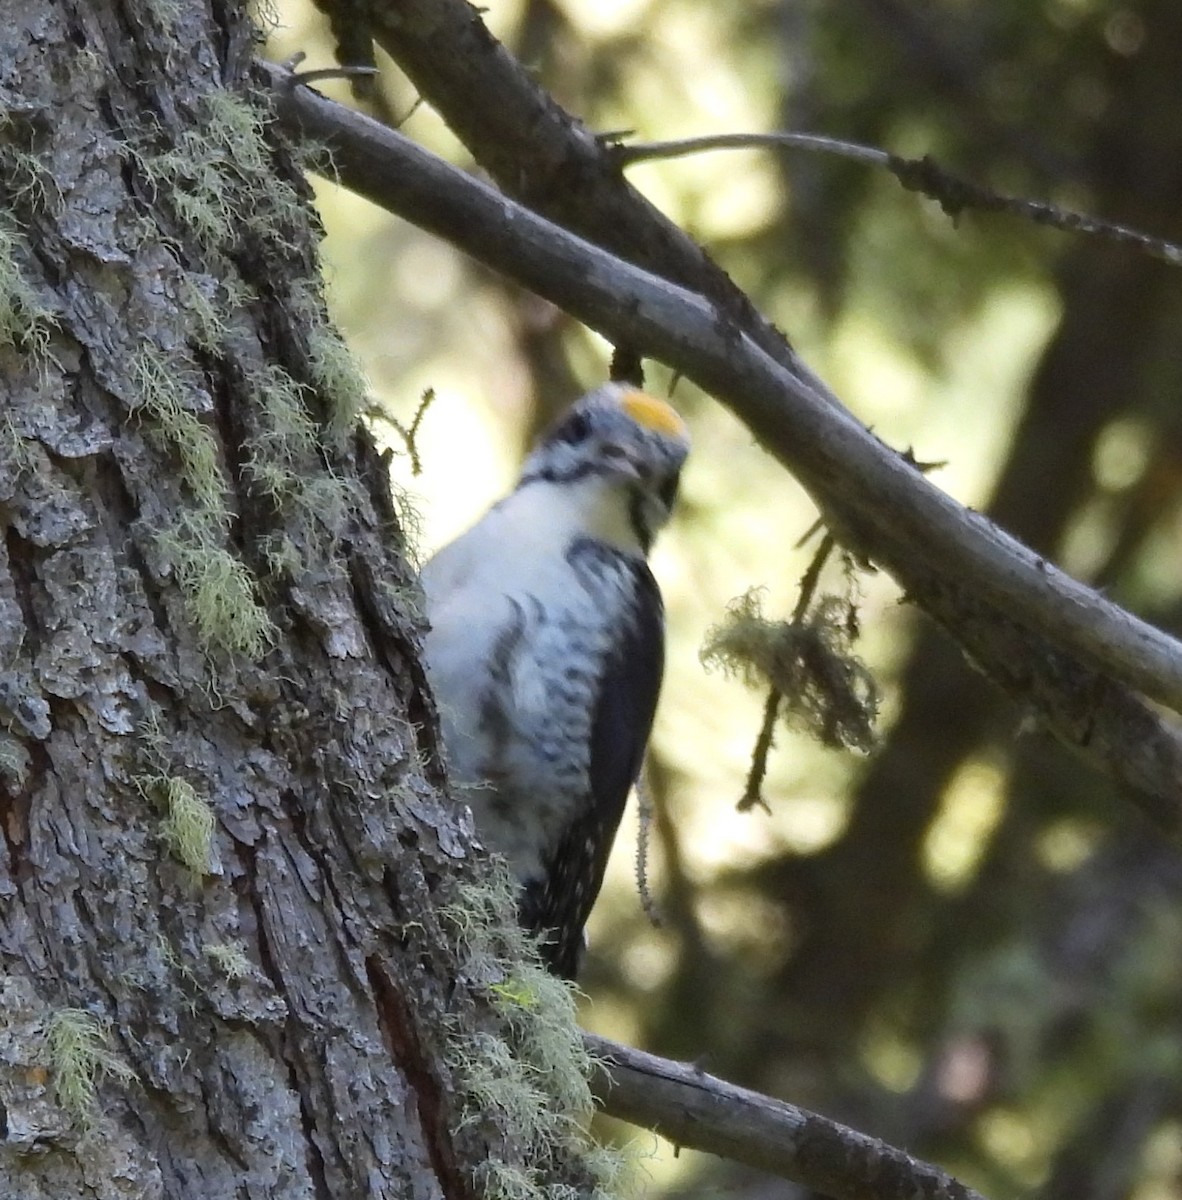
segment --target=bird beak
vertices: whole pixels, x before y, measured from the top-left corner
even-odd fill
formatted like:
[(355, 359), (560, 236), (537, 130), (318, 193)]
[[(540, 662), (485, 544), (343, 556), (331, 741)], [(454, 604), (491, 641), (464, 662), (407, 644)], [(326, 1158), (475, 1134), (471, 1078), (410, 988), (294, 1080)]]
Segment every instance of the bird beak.
[(613, 474), (642, 483), (646, 476), (646, 466), (640, 458), (625, 447), (614, 444), (610, 444), (604, 447), (604, 452)]
[(618, 461), (624, 469), (621, 473), (626, 475), (638, 482), (644, 482), (648, 473), (646, 467), (632, 455), (627, 454)]

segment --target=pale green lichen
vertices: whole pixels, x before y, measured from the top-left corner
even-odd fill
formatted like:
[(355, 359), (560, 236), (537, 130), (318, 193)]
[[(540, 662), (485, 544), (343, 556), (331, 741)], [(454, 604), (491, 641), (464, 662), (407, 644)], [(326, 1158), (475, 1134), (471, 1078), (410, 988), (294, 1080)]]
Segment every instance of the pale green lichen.
[[(368, 386), (352, 355), (326, 319), (323, 301), (312, 280), (276, 268), (269, 277), (266, 296), (287, 310), (292, 327), (279, 333), (304, 349), (285, 365), (263, 362), (242, 295), (215, 280), (235, 278), (232, 270), (182, 275), (185, 326), (177, 338), (198, 353), (227, 356), (242, 370), (245, 389), (241, 477), (252, 498), (270, 500), (277, 529), (257, 532), (262, 567), (288, 579), (309, 565), (308, 557), (328, 554), (348, 525), (350, 514), (367, 504), (356, 483), (332, 466), (366, 407)], [(258, 658), (273, 642), (276, 631), (261, 605), (256, 579), (226, 543), (234, 518), (217, 440), (204, 415), (203, 374), (183, 356), (145, 348), (131, 365), (138, 395), (132, 411), (142, 414), (150, 432), (179, 459), (181, 479), (195, 501), (155, 532), (157, 548), (180, 585), (190, 619), (204, 645)], [(201, 98), (198, 120), (166, 140), (149, 129), (128, 143), (128, 157), (186, 233), (211, 256), (224, 259), (251, 232), (268, 254), (298, 253), (302, 265), (313, 241), (304, 197), (275, 170), (276, 155), (268, 139), (266, 108), (230, 89), (213, 89)]]
[(247, 566), (225, 546), (225, 534), (232, 520), (217, 441), (195, 411), (196, 386), (155, 346), (145, 346), (133, 357), (129, 369), (137, 390), (131, 411), (147, 424), (147, 436), (177, 455), (181, 481), (192, 495), (192, 503), (165, 528), (156, 531), (156, 545), (173, 573), (184, 597), (189, 617), (202, 644), (259, 659), (273, 643), (274, 629), (271, 620), (258, 601), (255, 582)]
[(318, 393), (327, 413), (326, 434), (332, 444), (341, 446), (353, 432), (369, 404), (369, 385), (355, 357), (334, 328), (328, 323), (321, 298), (307, 283), (296, 282), (287, 298), (287, 303), (306, 338), (308, 380)]
[(260, 539), (259, 549), (270, 573), (277, 577), (294, 577), (303, 566), (303, 559), (297, 547), (288, 536), (281, 534), (272, 534)]
[(134, 1078), (134, 1072), (108, 1049), (109, 1029), (106, 1024), (83, 1009), (67, 1008), (53, 1012), (46, 1025), (45, 1034), (46, 1054), (57, 1102), (77, 1120), (88, 1124), (93, 1115), (98, 1081), (106, 1076), (126, 1082)]
[(534, 1169), (527, 1165), (511, 1163), (492, 1157), (478, 1164), (475, 1173), (481, 1196), (486, 1200), (538, 1200), (541, 1196), (548, 1200), (567, 1200), (555, 1194), (559, 1189), (553, 1185), (541, 1191)]
[(200, 244), (210, 248), (220, 248), (234, 230), (238, 214), (234, 203), (235, 189), (229, 187), (226, 175), (228, 167), (224, 148), (215, 147), (196, 129), (182, 131), (174, 148), (155, 155), (144, 156), (141, 160), (150, 179), (166, 197), (177, 216)]
[(242, 306), (244, 298), (240, 291), (228, 283), (200, 273), (188, 272), (182, 276), (185, 311), (189, 318), (189, 335), (194, 347), (211, 354), (221, 352), (228, 335), (227, 313)]
[(256, 25), (266, 34), (277, 32), (283, 27), (283, 16), (274, 0), (255, 0), (249, 6), (252, 17)]
[(202, 97), (205, 121), (204, 135), (211, 144), (233, 150), (236, 172), (259, 176), (268, 172), (270, 156), (264, 133), (264, 113), (243, 95), (225, 88), (214, 88)]
[[(170, 749), (170, 738), (160, 723), (160, 710), (157, 705), (149, 702), (137, 725), (137, 731), (139, 742), (145, 753), (146, 758), (157, 768), (162, 771), (167, 762)], [(141, 792), (147, 780), (141, 780)]]
[(515, 921), (515, 886), (502, 866), (487, 883), (463, 885), (458, 900), (443, 915), (455, 933), (464, 975), (478, 991), (483, 991), (498, 1021), (491, 1027), (450, 1036), (446, 1056), (462, 1084), (464, 1100), (459, 1126), (491, 1124), (510, 1135), (517, 1152), (512, 1160), (493, 1154), (480, 1166), (477, 1180), (483, 1195), (499, 1200), (563, 1200), (576, 1191), (568, 1184), (555, 1181), (566, 1163), (576, 1162), (593, 1184), (592, 1196), (616, 1195), (624, 1157), (620, 1152), (597, 1146), (588, 1134), (594, 1108), (589, 1083), (591, 1064), (577, 1022), (573, 989), (541, 967), (534, 944)]
[(261, 494), (266, 495), (288, 512), (299, 516), (306, 526), (321, 531), (315, 540), (322, 546), (334, 544), (344, 531), (349, 515), (357, 505), (356, 486), (334, 472), (321, 451), (320, 435), (306, 403), (309, 390), (281, 368), (273, 364), (250, 371), (247, 381), (252, 393), (250, 409), (254, 426), (245, 443), (244, 474)]
[(198, 387), (188, 379), (182, 365), (154, 345), (145, 345), (129, 360), (129, 375), (136, 388), (131, 407), (133, 416), (150, 417), (149, 436), (175, 453), (179, 457), (181, 478), (190, 491), (204, 519), (220, 527), (228, 526), (231, 515), (226, 503), (226, 481), (221, 467), (217, 440), (193, 410)]
[(354, 355), (334, 328), (321, 321), (310, 323), (307, 338), (309, 376), (312, 382), (328, 402), (328, 435), (337, 445), (352, 434), (368, 403), (369, 384)]
[(146, 0), (145, 7), (146, 13), (154, 18), (159, 28), (166, 32), (174, 29), (182, 10), (180, 0)]
[(780, 697), (780, 713), (787, 723), (801, 725), (828, 746), (871, 750), (875, 740), (874, 726), (879, 702), (878, 687), (869, 669), (852, 651), (858, 630), (855, 607), (849, 597), (823, 596), (796, 621), (771, 620), (762, 613), (762, 590), (752, 589), (729, 605), (725, 620), (709, 631), (700, 656), (705, 666), (717, 665), (754, 688), (773, 687)]
[(21, 235), (7, 218), (0, 216), (0, 346), (7, 345), (44, 355), (48, 347), (50, 329), (56, 322), (54, 315), (47, 309), (19, 266)]
[(212, 866), (215, 817), (209, 802), (186, 780), (177, 776), (162, 773), (140, 778), (137, 782), (142, 793), (163, 802), (166, 812), (160, 828), (162, 837), (172, 854), (195, 875), (207, 875)]
[(255, 581), (245, 564), (212, 537), (200, 523), (182, 514), (172, 527), (158, 532), (156, 538), (158, 548), (173, 570), (186, 603), (186, 609), (202, 645), (239, 653), (252, 660), (260, 659), (274, 643), (275, 629), (270, 617), (257, 601)]
[(265, 235), (273, 242), (283, 242), (282, 227), (302, 221), (304, 206), (295, 188), (270, 170), (270, 153), (264, 133), (264, 115), (248, 97), (220, 87), (203, 95), (199, 119), (173, 137), (167, 148), (156, 152), (147, 147), (151, 137), (143, 137), (128, 147), (129, 154), (181, 223), (204, 249), (221, 253), (246, 229)]
[(22, 206), (38, 211), (46, 211), (56, 204), (59, 198), (55, 183), (42, 156), (9, 142), (0, 147), (0, 166), (4, 173), (8, 202), (11, 208)]
[(177, 950), (162, 931), (158, 931), (155, 936), (154, 943), (162, 965), (179, 976), (187, 983), (196, 987), (198, 983), (197, 975), (190, 960), (182, 957)]
[(251, 974), (251, 963), (241, 942), (211, 943), (204, 948), (205, 955), (230, 979), (244, 978)]
[(248, 379), (252, 394), (251, 408), (255, 429), (246, 440), (245, 472), (255, 487), (276, 500), (290, 499), (299, 491), (306, 468), (307, 457), (315, 451), (318, 442), (317, 433), (302, 399), (300, 385), (278, 364), (266, 364), (252, 371)]
[[(368, 386), (351, 353), (325, 318), (323, 303), (310, 282), (276, 277), (276, 298), (289, 310), (306, 347), (301, 380), (275, 364), (248, 370), (247, 384), (257, 401), (250, 409), (260, 420), (247, 439), (245, 466), (251, 483), (260, 493), (295, 505), (337, 535), (354, 503), (350, 490), (342, 480), (323, 477), (324, 457), (318, 455), (311, 471), (309, 457), (323, 442), (340, 448), (366, 406)], [(273, 249), (305, 250), (292, 241), (308, 224), (308, 209), (298, 190), (276, 173), (266, 131), (267, 111), (247, 97), (228, 89), (213, 89), (201, 98), (201, 119), (156, 154), (144, 148), (151, 138), (143, 137), (129, 152), (183, 225), (203, 247), (222, 254), (247, 230), (256, 233)], [(222, 348), (227, 336), (226, 319), (214, 308), (213, 297), (195, 286), (190, 308), (193, 345), (210, 353)]]
[(173, 853), (183, 864), (196, 874), (208, 874), (211, 865), (214, 824), (214, 814), (209, 804), (192, 786), (182, 779), (171, 779), (167, 782), (168, 812), (162, 825), (162, 835)]

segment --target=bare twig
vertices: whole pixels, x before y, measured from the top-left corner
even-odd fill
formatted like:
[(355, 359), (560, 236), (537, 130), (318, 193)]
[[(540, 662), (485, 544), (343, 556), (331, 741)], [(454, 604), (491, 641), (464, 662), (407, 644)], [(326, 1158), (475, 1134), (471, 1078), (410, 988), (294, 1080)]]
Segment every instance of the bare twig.
[[(773, 684), (766, 697), (760, 729), (752, 755), (751, 763), (743, 794), (737, 804), (737, 811), (745, 812), (757, 806), (770, 811), (761, 791), (773, 743), (775, 726), (779, 716), (782, 694)], [(789, 625), (800, 625), (815, 595), (821, 572), (835, 545), (832, 535), (826, 533), (800, 581), (800, 593)]]
[(791, 624), (801, 624), (815, 596), (821, 573), (836, 544), (832, 534), (826, 533), (820, 543), (800, 581), (798, 599), (791, 618)]
[(1060, 230), (1094, 236), (1118, 244), (1126, 245), (1176, 266), (1182, 265), (1182, 246), (1121, 224), (1104, 220), (1044, 202), (1003, 195), (950, 173), (926, 156), (920, 159), (909, 159), (891, 155), (888, 167), (906, 189), (920, 192), (937, 201), (946, 214), (955, 219), (963, 210), (974, 210), (1005, 213)]
[(603, 1112), (652, 1130), (679, 1145), (709, 1152), (771, 1172), (838, 1200), (984, 1200), (979, 1194), (936, 1167), (914, 1158), (899, 1149), (796, 1106), (723, 1082), (690, 1065), (677, 1063), (585, 1033), (584, 1040), (596, 1066), (592, 1087)]
[(767, 353), (805, 379), (810, 372), (783, 337), (697, 243), (629, 184), (601, 140), (558, 105), (539, 83), (535, 73), (522, 65), (489, 31), (467, 0), (399, 0), (398, 4), (369, 6), (370, 32), (497, 185), (525, 206), (647, 271), (700, 294), (723, 309)]
[(422, 394), (418, 405), (409, 425), (405, 425), (383, 409), (374, 409), (370, 415), (390, 425), (401, 437), (405, 445), (407, 454), (410, 459), (412, 476), (418, 477), (422, 471), (422, 462), (417, 443), (417, 437), (424, 417), (436, 398), (434, 388), (428, 387)]
[(757, 133), (731, 133), (646, 143), (626, 143), (615, 140), (615, 135), (601, 135), (616, 163), (625, 167), (641, 162), (668, 159), (721, 150), (782, 148), (818, 151), (878, 166), (889, 167), (891, 156), (888, 152), (868, 145), (812, 134), (788, 131), (774, 131)]
[(282, 64), (284, 68), (292, 72), (294, 81), (299, 85), (310, 86), (315, 83), (337, 79), (359, 79), (376, 77), (378, 73), (377, 68), (371, 65), (334, 65), (330, 67), (301, 71), (296, 70), (307, 58), (305, 51), (298, 51)]
[(655, 815), (655, 808), (647, 777), (648, 767), (647, 759), (635, 785), (638, 803), (638, 830), (635, 865), (637, 887), (643, 910), (654, 928), (659, 928), (662, 924), (660, 912), (651, 891), (648, 869), (652, 827)]
[(1176, 266), (1182, 266), (1182, 246), (1160, 237), (1045, 202), (1004, 195), (951, 173), (928, 156), (916, 159), (899, 156), (875, 147), (812, 134), (779, 131), (775, 132), (725, 134), (650, 143), (610, 144), (609, 151), (621, 166), (712, 151), (759, 148), (802, 149), (826, 153), (885, 168), (895, 175), (905, 189), (916, 191), (937, 201), (946, 214), (954, 219), (966, 210), (1005, 213), (1056, 229), (1099, 237), (1115, 243), (1126, 245)]
[(767, 812), (772, 811), (761, 793), (766, 774), (782, 697), (781, 692), (773, 685), (766, 696), (760, 728), (752, 754), (751, 763), (743, 793), (736, 805), (736, 810), (742, 814), (757, 806)]

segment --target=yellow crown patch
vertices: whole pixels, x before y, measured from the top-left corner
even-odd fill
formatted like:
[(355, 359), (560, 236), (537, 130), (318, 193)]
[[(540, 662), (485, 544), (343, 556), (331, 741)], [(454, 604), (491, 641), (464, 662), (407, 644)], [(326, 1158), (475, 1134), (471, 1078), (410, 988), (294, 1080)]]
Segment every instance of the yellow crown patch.
[(631, 390), (624, 393), (621, 398), (621, 406), (637, 424), (644, 428), (668, 435), (685, 438), (687, 434), (686, 425), (678, 413), (666, 402), (641, 391)]

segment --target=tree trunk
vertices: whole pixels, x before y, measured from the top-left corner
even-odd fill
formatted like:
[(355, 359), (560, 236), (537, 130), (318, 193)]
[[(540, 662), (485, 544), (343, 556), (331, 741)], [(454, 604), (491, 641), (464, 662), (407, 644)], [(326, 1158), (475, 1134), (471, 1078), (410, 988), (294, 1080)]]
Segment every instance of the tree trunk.
[[(0, 1195), (7, 1197), (427, 1197), (477, 1194), (482, 1180), (586, 1179), (570, 1134), (538, 1159), (539, 1130), (518, 1114), (582, 1106), (581, 1076), (569, 1077), (573, 1031), (565, 992), (551, 1003), (528, 967), (498, 1009), (487, 997), (518, 946), (502, 928), (505, 904), (456, 885), (457, 870), (474, 877), (462, 821), (442, 799), (433, 716), (418, 662), (417, 595), (382, 463), (355, 421), (365, 390), (324, 316), (308, 197), (297, 167), (247, 90), (253, 33), (237, 3), (179, 0), (0, 0), (0, 201), (0, 802), (6, 853), (0, 854)], [(512, 1094), (516, 1058), (537, 1034), (533, 1009), (547, 1013), (551, 1074), (566, 1103)]]

